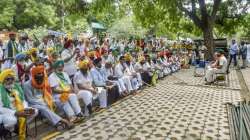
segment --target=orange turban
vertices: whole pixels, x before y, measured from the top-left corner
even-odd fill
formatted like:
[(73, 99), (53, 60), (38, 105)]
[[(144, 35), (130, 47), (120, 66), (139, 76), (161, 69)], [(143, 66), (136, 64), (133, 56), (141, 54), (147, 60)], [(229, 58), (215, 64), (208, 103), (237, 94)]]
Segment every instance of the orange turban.
[[(42, 89), (43, 91), (43, 98), (44, 100), (52, 111), (54, 108), (52, 107), (54, 107), (52, 95), (51, 93), (52, 93), (50, 86), (48, 82), (48, 78), (45, 70), (45, 67), (40, 65), (41, 66), (37, 66), (33, 68), (32, 67), (31, 74), (32, 78), (31, 81), (32, 79), (31, 83), (32, 81), (32, 86), (37, 89)], [(45, 74), (44, 75), (43, 83), (39, 85), (39, 84), (36, 83), (35, 79), (35, 75), (36, 75), (41, 73)]]
[(37, 66), (33, 68), (32, 68), (31, 72), (32, 80), (32, 86), (38, 89), (39, 89), (43, 88), (44, 84), (38, 85), (35, 80), (35, 75), (40, 74), (38, 73), (43, 73), (43, 75), (45, 70), (44, 66), (39, 65), (41, 66)]

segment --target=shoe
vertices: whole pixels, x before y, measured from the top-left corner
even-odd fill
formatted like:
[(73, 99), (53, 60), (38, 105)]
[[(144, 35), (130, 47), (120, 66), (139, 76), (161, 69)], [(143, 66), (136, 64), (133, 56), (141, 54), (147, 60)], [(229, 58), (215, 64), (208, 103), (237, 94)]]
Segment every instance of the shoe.
[(55, 126), (57, 131), (62, 131), (66, 129), (70, 129), (74, 128), (74, 124), (69, 122), (69, 121), (62, 119), (62, 120), (58, 122)]
[(211, 82), (206, 82), (205, 85), (211, 85), (213, 83)]

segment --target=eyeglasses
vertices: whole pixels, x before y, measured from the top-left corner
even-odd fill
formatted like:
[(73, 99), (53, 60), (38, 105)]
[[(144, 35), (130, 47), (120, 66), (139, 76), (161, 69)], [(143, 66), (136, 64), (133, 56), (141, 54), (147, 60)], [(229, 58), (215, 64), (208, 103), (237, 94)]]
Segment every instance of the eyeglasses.
[(5, 81), (12, 81), (16, 80), (12, 77), (7, 77), (9, 78), (5, 78)]

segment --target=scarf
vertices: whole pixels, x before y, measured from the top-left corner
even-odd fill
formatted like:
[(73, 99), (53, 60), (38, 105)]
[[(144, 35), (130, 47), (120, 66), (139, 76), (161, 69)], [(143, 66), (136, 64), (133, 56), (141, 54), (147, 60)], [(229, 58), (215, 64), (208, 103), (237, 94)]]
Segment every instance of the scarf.
[[(0, 86), (0, 91), (2, 99), (3, 106), (7, 108), (10, 108), (10, 105), (11, 103), (9, 99), (7, 90), (6, 90), (2, 84)], [(22, 102), (24, 99), (24, 94), (22, 89), (21, 86), (16, 83), (14, 85), (14, 89), (19, 93), (19, 97)]]
[(23, 66), (18, 63), (16, 63), (17, 67), (17, 71), (19, 80), (22, 82), (23, 81), (23, 77), (25, 73), (25, 71), (23, 67)]
[[(32, 67), (31, 74), (32, 77), (31, 80), (32, 87), (37, 88), (35, 89), (39, 89), (43, 91), (43, 99), (47, 104), (52, 111), (54, 106), (53, 102), (53, 98), (51, 93), (52, 93), (48, 80), (48, 77), (45, 70), (44, 66), (37, 66), (33, 68)], [(42, 84), (37, 84), (37, 83), (34, 77), (35, 77), (36, 73), (37, 74), (39, 73), (43, 73), (44, 75), (44, 79)]]
[[(10, 94), (15, 98), (15, 106), (17, 111), (23, 111), (24, 109), (23, 103), (24, 99), (24, 96), (23, 91), (20, 85), (16, 84), (14, 84), (14, 87)], [(24, 117), (20, 117), (18, 118), (19, 140), (25, 140), (26, 136), (26, 119)], [(9, 94), (6, 89), (5, 89), (3, 85), (0, 85), (0, 94), (1, 92), (3, 106), (7, 108), (10, 108), (10, 104), (11, 104), (8, 94)]]
[(67, 83), (67, 81), (62, 72), (55, 72), (55, 73), (59, 79), (59, 82), (58, 80), (60, 87), (65, 91), (61, 94), (60, 99), (60, 101), (63, 103), (67, 102), (69, 98), (69, 92), (68, 92), (70, 89), (70, 87), (64, 83)]

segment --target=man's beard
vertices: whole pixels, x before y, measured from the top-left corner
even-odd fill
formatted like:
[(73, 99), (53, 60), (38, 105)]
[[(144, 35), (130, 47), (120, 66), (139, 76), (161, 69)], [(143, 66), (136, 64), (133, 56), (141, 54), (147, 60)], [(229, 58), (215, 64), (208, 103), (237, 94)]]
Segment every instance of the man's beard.
[(7, 90), (11, 91), (14, 87), (14, 84), (7, 84), (9, 85), (5, 84), (4, 86)]
[(38, 85), (42, 85), (44, 80), (45, 79), (38, 79), (40, 80), (35, 80)]
[(87, 75), (88, 71), (88, 69), (82, 69), (80, 70), (83, 75)]

